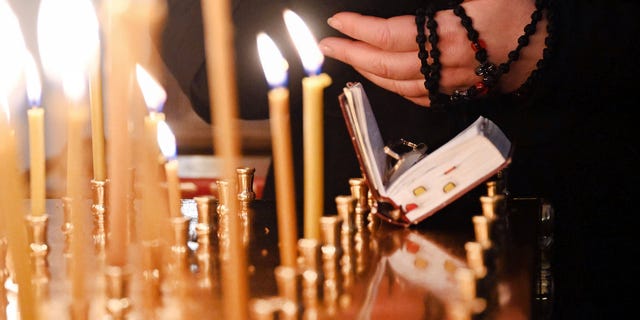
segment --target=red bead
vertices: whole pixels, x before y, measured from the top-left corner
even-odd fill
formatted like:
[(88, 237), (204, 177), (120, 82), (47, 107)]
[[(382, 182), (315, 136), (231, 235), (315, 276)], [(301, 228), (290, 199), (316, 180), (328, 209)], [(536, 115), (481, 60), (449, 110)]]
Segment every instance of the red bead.
[(475, 53), (481, 49), (485, 49), (486, 48), (486, 44), (482, 39), (478, 39), (477, 43), (472, 41), (471, 46)]
[(482, 81), (475, 83), (475, 86), (478, 91), (478, 94), (481, 95), (483, 95), (487, 93), (489, 89)]

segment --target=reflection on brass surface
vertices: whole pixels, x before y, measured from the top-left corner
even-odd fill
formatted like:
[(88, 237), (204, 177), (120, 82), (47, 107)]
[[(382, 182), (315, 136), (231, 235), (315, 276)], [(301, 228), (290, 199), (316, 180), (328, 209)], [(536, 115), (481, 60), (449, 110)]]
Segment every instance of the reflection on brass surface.
[(303, 308), (306, 310), (314, 310), (319, 307), (318, 298), (318, 286), (319, 276), (317, 270), (306, 270), (302, 272), (302, 296)]
[(274, 319), (274, 312), (272, 304), (269, 300), (261, 298), (257, 298), (250, 301), (250, 318), (253, 320), (270, 320)]
[(297, 296), (298, 289), (297, 288), (297, 276), (295, 268), (282, 265), (278, 265), (280, 266), (276, 266), (274, 272), (278, 289), (278, 295), (282, 298), (297, 304), (298, 299)]
[(170, 272), (188, 272), (188, 249), (187, 245), (188, 237), (188, 229), (190, 221), (189, 217), (182, 216), (180, 217), (172, 218), (170, 220), (173, 232), (173, 242), (170, 247), (172, 256), (169, 266)]
[(230, 211), (231, 191), (229, 187), (229, 182), (225, 180), (218, 180), (216, 182), (218, 189), (218, 195), (219, 199), (216, 211), (218, 216), (218, 239), (220, 259), (223, 261), (229, 261), (230, 233), (229, 216), (231, 213)]

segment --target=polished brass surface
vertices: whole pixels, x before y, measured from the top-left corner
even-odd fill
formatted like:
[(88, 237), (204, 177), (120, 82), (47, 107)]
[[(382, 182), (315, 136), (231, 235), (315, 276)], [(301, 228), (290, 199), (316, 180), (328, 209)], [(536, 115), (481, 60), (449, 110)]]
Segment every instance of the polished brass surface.
[[(541, 220), (539, 202), (535, 200), (509, 201), (507, 212), (500, 212), (497, 217), (509, 217), (509, 224), (502, 225), (503, 238), (487, 249), (479, 244), (470, 215), (468, 224), (453, 226), (438, 226), (428, 222), (412, 228), (402, 228), (383, 223), (372, 224), (349, 235), (353, 256), (351, 260), (343, 259), (342, 220), (337, 216), (324, 216), (325, 234), (320, 242), (300, 238), (298, 245), (300, 263), (297, 268), (279, 268), (277, 227), (275, 205), (270, 201), (253, 200), (249, 208), (257, 213), (251, 225), (254, 232), (246, 249), (249, 263), (250, 303), (250, 317), (257, 319), (296, 319), (469, 319), (481, 316), (485, 319), (530, 319), (534, 313), (533, 294), (535, 290), (537, 248), (534, 224)], [(186, 267), (179, 286), (172, 285), (166, 277), (172, 260), (169, 249), (162, 249), (163, 243), (130, 243), (130, 266), (113, 268), (107, 266), (101, 271), (89, 270), (89, 277), (104, 278), (104, 284), (88, 288), (87, 295), (92, 317), (102, 313), (116, 319), (217, 319), (221, 317), (224, 301), (220, 268), (225, 263), (224, 256), (216, 253), (224, 243), (223, 229), (211, 230), (209, 246), (205, 255), (201, 248), (206, 242), (199, 243), (196, 247), (184, 246)], [(49, 232), (47, 236), (51, 277), (48, 306), (46, 319), (67, 319), (71, 305), (69, 296), (65, 254), (66, 236), (60, 232)], [(63, 200), (48, 200), (47, 206), (49, 230), (60, 230), (65, 223)], [(183, 222), (175, 224), (175, 246), (187, 240), (183, 228), (198, 228), (198, 224), (187, 225)], [(487, 274), (481, 279), (474, 269), (482, 264)], [(294, 295), (291, 288), (295, 288), (295, 308), (288, 304)], [(213, 212), (208, 227), (215, 225), (216, 216)], [(0, 255), (0, 277), (5, 269)], [(500, 218), (491, 223), (496, 226), (503, 224)], [(207, 199), (209, 206), (219, 207)]]

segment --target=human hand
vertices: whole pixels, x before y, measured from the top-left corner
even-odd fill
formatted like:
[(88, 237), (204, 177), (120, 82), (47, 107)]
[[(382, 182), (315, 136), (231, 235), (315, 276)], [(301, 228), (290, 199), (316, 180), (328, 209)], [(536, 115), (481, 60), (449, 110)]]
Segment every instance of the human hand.
[[(340, 12), (330, 18), (327, 24), (350, 38), (328, 37), (321, 40), (318, 45), (326, 56), (348, 64), (365, 77), (382, 88), (394, 92), (419, 105), (429, 106), (430, 102), (427, 90), (424, 85), (424, 77), (420, 72), (420, 61), (418, 57), (418, 46), (416, 42), (417, 30), (414, 16), (398, 16), (387, 19), (362, 15), (352, 12)], [(522, 35), (524, 27), (531, 21), (530, 15), (535, 10), (533, 0), (474, 0), (464, 2), (463, 7), (472, 20), (474, 28), (479, 32), (481, 38), (486, 44), (489, 60), (496, 64), (507, 61), (507, 54), (516, 47), (518, 37)], [(466, 31), (452, 10), (438, 11), (435, 17), (438, 27), (441, 70), (440, 92), (451, 95), (455, 90), (465, 90), (479, 81), (480, 77), (475, 74), (475, 70), (478, 65)], [(510, 71), (502, 76), (495, 89), (501, 92), (511, 92), (520, 87), (535, 67), (537, 61), (541, 58), (546, 34), (546, 19), (537, 24), (537, 32), (530, 37), (530, 44), (521, 50), (519, 60), (513, 63)]]

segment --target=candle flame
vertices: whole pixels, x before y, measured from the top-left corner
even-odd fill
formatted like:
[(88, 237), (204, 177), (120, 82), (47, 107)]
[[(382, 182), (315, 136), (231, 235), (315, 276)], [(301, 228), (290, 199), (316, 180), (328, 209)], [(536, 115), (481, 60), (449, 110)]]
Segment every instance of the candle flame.
[(271, 87), (277, 87), (284, 86), (287, 81), (288, 62), (284, 58), (274, 41), (265, 33), (263, 31), (257, 35), (257, 46), (260, 59), (266, 79)]
[(316, 75), (320, 73), (321, 66), (324, 60), (324, 56), (321, 51), (313, 34), (300, 17), (294, 12), (288, 9), (284, 11), (283, 15), (287, 29), (301, 58), (303, 66), (308, 75)]
[(176, 140), (175, 136), (172, 131), (168, 125), (165, 121), (159, 121), (157, 124), (157, 138), (158, 144), (162, 153), (167, 160), (170, 160), (175, 158), (177, 154)]
[(40, 103), (42, 88), (41, 80), (38, 68), (32, 54), (27, 51), (27, 55), (25, 63), (25, 72), (27, 85), (26, 89), (29, 102), (32, 107), (39, 107)]
[(18, 79), (21, 77), (23, 70), (24, 53), (26, 49), (22, 32), (18, 19), (11, 7), (6, 1), (0, 1), (0, 45), (3, 49), (0, 49), (0, 93), (7, 101), (11, 93), (18, 83)]
[(162, 87), (143, 67), (136, 63), (136, 72), (137, 80), (143, 95), (146, 104), (149, 112), (161, 112), (167, 97), (166, 92)]
[(85, 72), (93, 66), (98, 53), (99, 45), (99, 25), (95, 10), (90, 0), (42, 0), (38, 11), (37, 32), (38, 45), (43, 69), (47, 75), (61, 81), (66, 77), (66, 73), (74, 73), (80, 71)]
[(74, 101), (78, 101), (83, 98), (87, 87), (87, 81), (84, 73), (80, 72), (67, 72), (64, 77), (62, 81), (63, 89), (65, 96)]

